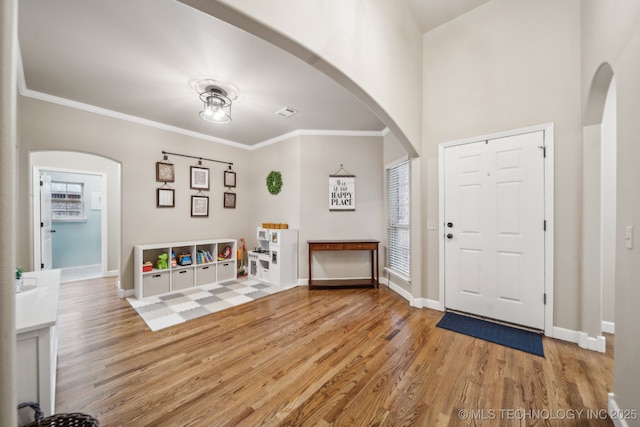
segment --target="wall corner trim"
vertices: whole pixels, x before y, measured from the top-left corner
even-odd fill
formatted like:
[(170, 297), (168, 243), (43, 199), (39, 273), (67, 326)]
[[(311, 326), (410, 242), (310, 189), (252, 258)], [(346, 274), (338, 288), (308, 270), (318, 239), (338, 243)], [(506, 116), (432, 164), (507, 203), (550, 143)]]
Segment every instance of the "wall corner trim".
[(611, 391), (608, 395), (608, 413), (615, 427), (628, 427), (629, 425), (625, 419), (620, 416), (625, 413), (621, 410), (616, 401), (616, 395)]
[(122, 299), (123, 298), (134, 297), (135, 293), (135, 290), (133, 289), (118, 289), (118, 297)]
[(604, 321), (604, 319), (601, 323), (602, 332), (605, 333), (615, 334), (615, 322)]
[(444, 305), (442, 301), (433, 300), (425, 298), (416, 298), (408, 291), (396, 284), (386, 278), (380, 278), (380, 283), (385, 285), (408, 301), (411, 307), (418, 308), (426, 308), (435, 310), (440, 311), (444, 311)]
[(576, 331), (554, 326), (553, 329), (553, 333), (550, 337), (577, 344), (582, 348), (593, 351), (604, 353), (606, 349), (606, 338), (603, 336), (591, 337), (585, 332)]

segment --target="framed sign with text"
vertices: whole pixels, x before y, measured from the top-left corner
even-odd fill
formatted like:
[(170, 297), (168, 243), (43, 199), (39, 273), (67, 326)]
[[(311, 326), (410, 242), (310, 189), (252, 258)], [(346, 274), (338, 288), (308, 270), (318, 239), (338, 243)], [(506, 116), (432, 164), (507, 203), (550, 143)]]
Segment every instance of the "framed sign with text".
[(355, 175), (329, 175), (329, 211), (355, 211), (356, 206), (355, 189)]

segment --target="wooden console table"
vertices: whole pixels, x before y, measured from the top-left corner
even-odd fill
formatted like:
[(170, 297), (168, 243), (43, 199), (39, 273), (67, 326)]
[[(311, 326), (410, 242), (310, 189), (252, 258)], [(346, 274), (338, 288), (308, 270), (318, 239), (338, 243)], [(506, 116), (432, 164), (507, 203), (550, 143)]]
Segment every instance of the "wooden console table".
[[(366, 239), (362, 240), (308, 240), (309, 274), (309, 288), (324, 287), (335, 287), (339, 286), (350, 287), (378, 287), (379, 283), (378, 248), (379, 241)], [(366, 250), (371, 252), (371, 278), (363, 279), (313, 279), (312, 274), (312, 256), (314, 251), (351, 251), (354, 250)]]

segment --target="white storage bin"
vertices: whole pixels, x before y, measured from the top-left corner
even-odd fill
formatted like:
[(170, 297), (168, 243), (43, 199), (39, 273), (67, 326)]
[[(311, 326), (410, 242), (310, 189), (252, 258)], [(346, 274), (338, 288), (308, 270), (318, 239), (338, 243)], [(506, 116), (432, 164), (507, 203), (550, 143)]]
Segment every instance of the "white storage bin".
[(147, 296), (165, 293), (170, 291), (170, 277), (168, 271), (164, 271), (162, 272), (155, 272), (147, 274), (143, 276), (143, 282), (144, 296)]
[(229, 261), (218, 264), (217, 269), (217, 281), (220, 282), (227, 281), (236, 278), (235, 271), (235, 265), (236, 265), (235, 261)]
[(196, 286), (212, 283), (216, 282), (216, 265), (205, 265), (203, 266), (198, 266), (196, 269)]
[(192, 267), (184, 269), (179, 269), (172, 271), (171, 276), (171, 285), (172, 291), (184, 289), (189, 288), (194, 286), (194, 272)]

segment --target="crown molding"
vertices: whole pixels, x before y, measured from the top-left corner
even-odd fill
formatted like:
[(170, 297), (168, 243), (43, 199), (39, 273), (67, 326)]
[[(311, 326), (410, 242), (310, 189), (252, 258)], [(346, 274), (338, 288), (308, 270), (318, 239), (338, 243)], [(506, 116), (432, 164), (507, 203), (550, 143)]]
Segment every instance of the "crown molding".
[(17, 83), (19, 94), (22, 96), (101, 115), (167, 131), (203, 140), (248, 150), (255, 150), (284, 141), (291, 138), (301, 136), (385, 136), (389, 131), (388, 127), (381, 131), (355, 131), (333, 130), (297, 130), (251, 145), (242, 144), (237, 142), (200, 133), (154, 121), (95, 106), (36, 91), (27, 88), (25, 79), (21, 53), (18, 48), (17, 61)]
[(361, 137), (382, 137), (384, 134), (384, 130), (380, 131), (356, 131), (334, 130), (302, 130), (297, 130), (272, 138), (253, 145), (248, 147), (251, 150), (255, 150), (287, 140), (295, 137), (306, 136), (338, 136)]
[(28, 89), (25, 85), (22, 73), (17, 74), (22, 77), (18, 78), (18, 89), (21, 96), (93, 113), (175, 133), (199, 139), (213, 142), (248, 150), (255, 150), (287, 140), (294, 137), (303, 136), (365, 136), (382, 137), (388, 133), (388, 127), (381, 131), (356, 131), (334, 130), (297, 130), (251, 145), (242, 144), (227, 139), (219, 138), (170, 125), (107, 109)]

